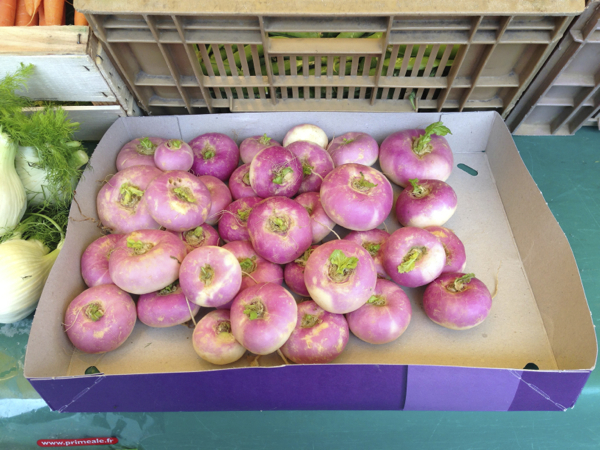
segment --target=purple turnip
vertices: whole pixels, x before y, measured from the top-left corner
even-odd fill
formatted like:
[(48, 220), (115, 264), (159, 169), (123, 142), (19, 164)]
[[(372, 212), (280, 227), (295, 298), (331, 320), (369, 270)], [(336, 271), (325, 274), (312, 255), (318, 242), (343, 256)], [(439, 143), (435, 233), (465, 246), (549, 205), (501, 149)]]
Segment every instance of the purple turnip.
[(443, 274), (428, 286), (423, 295), (423, 306), (426, 314), (432, 321), (442, 326), (455, 330), (464, 330), (475, 327), (485, 320), (492, 306), (492, 297), (485, 284), (471, 274), (456, 272)]
[(408, 327), (412, 314), (412, 309), (408, 296), (395, 284), (388, 280), (378, 279), (375, 292), (364, 305), (346, 316), (350, 329), (359, 339), (372, 344), (383, 344), (391, 342), (400, 337)]
[(205, 222), (211, 207), (211, 195), (207, 187), (196, 177), (188, 172), (180, 171), (169, 171), (155, 178), (148, 186), (144, 195), (144, 201), (152, 218), (162, 226), (169, 230), (176, 231), (185, 231), (199, 226)]
[(228, 364), (239, 360), (244, 354), (246, 350), (235, 338), (231, 332), (231, 327), (230, 314), (229, 310), (216, 310), (210, 312), (201, 319), (195, 327), (192, 339), (194, 349), (201, 358), (213, 364), (220, 365)]
[(258, 197), (247, 197), (235, 201), (228, 205), (223, 212), (218, 226), (219, 234), (225, 242), (244, 240), (249, 240), (250, 236), (247, 227), (248, 219), (251, 212), (256, 205), (263, 200)]
[(251, 352), (260, 355), (269, 354), (279, 349), (287, 340), (294, 329), (297, 319), (297, 305), (292, 295), (281, 286), (271, 283), (265, 283), (256, 285), (240, 292), (235, 298), (230, 309), (231, 327), (233, 335), (240, 344)]
[(313, 245), (308, 249), (297, 259), (287, 264), (284, 269), (284, 279), (286, 284), (290, 290), (300, 295), (308, 297), (310, 295), (306, 287), (304, 276), (305, 269), (308, 259), (312, 253), (318, 246), (317, 245)]
[(187, 299), (200, 306), (215, 307), (225, 304), (234, 298), (240, 289), (242, 278), (242, 273), (240, 265), (234, 254), (228, 250), (221, 247), (208, 246), (195, 249), (186, 256), (181, 265), (179, 277), (180, 284)]
[(186, 244), (187, 250), (188, 253), (197, 248), (205, 246), (218, 246), (219, 244), (220, 237), (216, 229), (205, 223), (197, 227), (183, 232), (171, 232), (174, 234)]
[(250, 182), (249, 176), (250, 164), (244, 164), (236, 169), (232, 174), (229, 180), (229, 189), (234, 200), (242, 198), (251, 197), (256, 197), (257, 195), (252, 188)]
[(316, 192), (308, 192), (298, 196), (294, 200), (305, 208), (309, 215), (311, 220), (312, 236), (312, 242), (317, 243), (323, 240), (332, 230), (335, 224), (326, 213), (320, 201), (320, 194)]
[(320, 201), (328, 216), (337, 224), (348, 229), (362, 231), (371, 230), (382, 224), (391, 211), (393, 204), (393, 193), (391, 184), (382, 173), (370, 167), (357, 164), (346, 164), (336, 168), (325, 177), (320, 192)]
[(369, 253), (361, 246), (352, 241), (344, 240), (335, 240), (323, 244), (313, 251), (306, 264), (304, 276), (306, 287), (312, 299), (321, 307), (331, 313), (344, 314), (356, 310), (361, 306), (373, 295), (377, 280), (377, 274), (373, 260)]
[(292, 197), (297, 193), (302, 181), (303, 173), (302, 164), (293, 152), (285, 148), (278, 146), (273, 146), (261, 150), (254, 158), (250, 164), (249, 179), (252, 188), (259, 197), (266, 198), (274, 196), (279, 196)]
[(441, 274), (445, 264), (445, 251), (439, 239), (428, 231), (414, 227), (405, 227), (397, 230), (390, 236), (384, 246), (382, 260), (384, 269), (394, 282), (402, 286), (413, 287), (422, 286), (431, 282)]
[(395, 210), (396, 216), (400, 224), (404, 226), (423, 228), (429, 226), (441, 226), (452, 217), (457, 207), (457, 197), (455, 192), (449, 185), (442, 181), (438, 180), (424, 180), (410, 179), (410, 186), (406, 187), (399, 195), (396, 204)]
[(88, 246), (82, 255), (81, 260), (81, 269), (82, 277), (87, 286), (91, 287), (104, 284), (113, 284), (109, 272), (108, 264), (109, 258), (116, 244), (124, 235), (119, 234), (110, 234), (97, 239)]
[(451, 131), (439, 121), (430, 125), (425, 129), (415, 129), (397, 132), (390, 135), (381, 143), (379, 161), (383, 173), (396, 184), (405, 187), (409, 185), (409, 180), (414, 178), (419, 179), (434, 179), (445, 181), (449, 176), (453, 167), (453, 155), (447, 140), (443, 137)]
[(310, 218), (306, 210), (298, 203), (286, 197), (272, 197), (258, 203), (252, 210), (248, 218), (248, 230), (251, 242), (258, 255), (276, 264), (286, 264), (296, 259), (303, 254), (305, 250), (309, 248), (312, 242), (312, 232)]
[(233, 241), (226, 244), (222, 247), (232, 252), (239, 262), (242, 272), (242, 282), (240, 291), (260, 283), (275, 283), (281, 285), (283, 282), (283, 269), (277, 264), (272, 263), (257, 255), (254, 249), (249, 241)]
[(128, 234), (118, 241), (109, 259), (109, 271), (111, 278), (116, 285), (127, 292), (134, 294), (145, 294), (160, 290), (171, 284), (177, 279), (181, 263), (186, 255), (187, 251), (185, 244), (170, 232), (159, 230), (139, 230)]
[(425, 227), (424, 229), (435, 235), (439, 239), (443, 246), (446, 254), (446, 263), (441, 273), (454, 272), (464, 272), (466, 265), (466, 253), (465, 248), (461, 240), (449, 229), (443, 227), (433, 226)]
[(349, 330), (347, 321), (342, 314), (335, 314), (325, 311), (313, 301), (305, 301), (298, 304), (298, 315), (296, 325), (290, 337), (281, 348), (282, 353), (293, 362), (300, 364), (323, 364), (331, 362), (340, 355), (345, 348), (349, 338)]
[(295, 141), (288, 145), (286, 148), (292, 151), (300, 161), (302, 165), (303, 175), (302, 182), (298, 191), (300, 194), (308, 192), (319, 192), (323, 179), (328, 173), (332, 171), (334, 167), (334, 163), (329, 154), (323, 148), (312, 142), (306, 141)]
[(136, 306), (130, 295), (113, 284), (106, 284), (89, 288), (73, 299), (67, 308), (64, 321), (66, 334), (76, 348), (86, 353), (103, 353), (114, 350), (124, 343), (132, 332), (136, 322)]
[(273, 146), (282, 146), (279, 142), (272, 139), (265, 133), (261, 136), (254, 136), (247, 138), (243, 140), (239, 147), (240, 151), (240, 157), (244, 164), (249, 164), (257, 153), (266, 148)]
[(384, 245), (390, 235), (387, 231), (379, 229), (372, 229), (374, 230), (362, 231), (351, 231), (344, 239), (352, 241), (360, 245), (367, 250), (373, 259), (377, 273), (378, 278), (389, 278), (383, 267), (382, 261)]
[(210, 225), (215, 225), (219, 222), (222, 212), (232, 201), (232, 196), (230, 190), (224, 182), (213, 176), (209, 175), (199, 176), (198, 178), (209, 190), (211, 198), (211, 207), (207, 218), (206, 223)]
[(334, 138), (330, 143), (327, 149), (336, 167), (345, 164), (354, 163), (371, 166), (377, 161), (379, 153), (379, 147), (375, 139), (366, 133), (358, 132), (350, 132)]
[(309, 124), (302, 124), (294, 127), (287, 132), (282, 142), (284, 147), (286, 147), (296, 141), (309, 141), (315, 143), (324, 149), (326, 149), (329, 141), (325, 132), (320, 128), (315, 125)]
[(146, 294), (140, 296), (137, 303), (137, 314), (140, 321), (150, 327), (164, 328), (182, 324), (190, 320), (198, 313), (200, 306), (193, 304), (187, 300), (177, 281), (159, 291)]
[(194, 162), (191, 169), (192, 173), (198, 176), (211, 175), (223, 181), (227, 180), (238, 165), (239, 157), (240, 153), (237, 145), (234, 140), (225, 134), (217, 133), (206, 133), (193, 139), (189, 144), (194, 153)]
[(163, 171), (176, 170), (188, 171), (191, 169), (194, 159), (194, 155), (190, 146), (186, 143), (178, 139), (171, 139), (159, 145), (154, 154), (154, 161), (157, 167)]
[(156, 167), (154, 159), (154, 155), (157, 147), (166, 141), (166, 139), (155, 137), (144, 137), (135, 139), (125, 144), (117, 155), (116, 162), (117, 172), (129, 167), (142, 165)]
[(164, 173), (154, 166), (133, 166), (125, 169), (114, 175), (100, 190), (97, 196), (97, 206), (98, 216), (103, 226), (115, 233), (126, 233), (140, 229), (157, 229), (161, 226), (153, 219), (143, 199), (145, 190), (153, 179)]

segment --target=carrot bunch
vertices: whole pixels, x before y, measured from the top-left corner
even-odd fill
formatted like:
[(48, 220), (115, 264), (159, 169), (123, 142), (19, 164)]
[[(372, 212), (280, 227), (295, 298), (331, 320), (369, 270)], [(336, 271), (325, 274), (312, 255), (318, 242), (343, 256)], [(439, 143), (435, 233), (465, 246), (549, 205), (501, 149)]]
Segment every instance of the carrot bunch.
[[(66, 21), (66, 15), (65, 0), (0, 0), (0, 26), (26, 26), (65, 25)], [(74, 25), (88, 25), (87, 21), (82, 13), (75, 11), (74, 20)]]

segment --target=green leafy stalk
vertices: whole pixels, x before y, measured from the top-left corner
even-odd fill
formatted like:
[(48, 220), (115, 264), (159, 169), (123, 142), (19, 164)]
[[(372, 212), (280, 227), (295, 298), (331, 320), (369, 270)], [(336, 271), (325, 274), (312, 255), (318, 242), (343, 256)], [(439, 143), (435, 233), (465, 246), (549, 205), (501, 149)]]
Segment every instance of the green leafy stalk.
[(252, 208), (245, 208), (247, 209), (242, 209), (238, 210), (237, 214), (239, 218), (242, 222), (246, 222), (248, 219), (250, 212), (251, 214)]
[(216, 154), (215, 148), (210, 145), (211, 144), (206, 144), (204, 148), (202, 149), (201, 154), (203, 159), (206, 160), (213, 159)]
[(284, 183), (284, 179), (287, 174), (292, 173), (293, 173), (293, 169), (290, 167), (286, 167), (274, 173), (274, 178), (273, 176), (272, 182), (275, 184), (281, 185)]
[(428, 194), (428, 190), (426, 188), (419, 184), (419, 180), (415, 178), (416, 179), (410, 179), (409, 181), (412, 187), (413, 188), (411, 193), (412, 193), (414, 197), (420, 198)]
[(254, 272), (256, 268), (256, 256), (252, 256), (252, 257), (245, 258), (240, 260), (239, 261), (242, 271), (246, 273), (247, 274)]
[(144, 138), (140, 140), (137, 146), (137, 152), (144, 155), (154, 155), (156, 149), (156, 145), (147, 137), (144, 137)]
[(313, 172), (313, 166), (309, 165), (308, 162), (304, 161), (302, 164), (303, 171), (303, 175), (306, 176), (310, 176)]
[(465, 284), (468, 284), (471, 280), (471, 279), (475, 277), (474, 273), (469, 273), (457, 278), (456, 278), (453, 282), (449, 284), (447, 288), (452, 292), (460, 292), (466, 289)]
[(412, 271), (415, 267), (416, 262), (420, 259), (424, 252), (421, 248), (413, 248), (407, 253), (403, 259), (402, 263), (397, 267), (398, 273), (406, 273)]
[(364, 192), (369, 190), (372, 188), (377, 186), (377, 184), (375, 184), (367, 180), (362, 172), (360, 172), (361, 176), (360, 178), (356, 176), (352, 182), (352, 187), (356, 190), (360, 192)]
[(259, 138), (258, 142), (263, 145), (268, 145), (270, 142), (272, 138), (268, 137), (266, 133), (260, 138)]
[(128, 183), (123, 183), (120, 187), (119, 191), (121, 195), (120, 203), (127, 207), (132, 207), (136, 205), (140, 200), (144, 193), (144, 191), (135, 186)]
[(167, 147), (172, 150), (178, 150), (180, 149), (182, 145), (182, 141), (177, 139), (172, 139), (166, 142)]
[(337, 273), (341, 275), (347, 274), (345, 272), (356, 268), (359, 261), (357, 257), (347, 257), (341, 250), (335, 249), (331, 254), (329, 258), (330, 263), (334, 266)]
[(308, 260), (311, 254), (314, 252), (315, 248), (309, 248), (303, 253), (301, 257), (295, 260), (294, 263), (295, 263), (303, 267), (305, 267)]
[(381, 244), (371, 243), (364, 243), (363, 246), (369, 253), (371, 256), (375, 257), (378, 253), (381, 247)]
[(425, 130), (425, 134), (416, 139), (413, 143), (413, 151), (418, 155), (422, 155), (431, 152), (431, 148), (430, 144), (432, 135), (444, 136), (452, 132), (446, 127), (445, 127), (441, 121), (430, 124)]
[(367, 303), (371, 304), (375, 306), (384, 306), (386, 303), (385, 297), (376, 295), (372, 295), (367, 302)]
[(412, 91), (409, 96), (409, 99), (411, 104), (414, 111), (417, 111), (417, 109), (415, 101), (416, 95), (415, 91)]

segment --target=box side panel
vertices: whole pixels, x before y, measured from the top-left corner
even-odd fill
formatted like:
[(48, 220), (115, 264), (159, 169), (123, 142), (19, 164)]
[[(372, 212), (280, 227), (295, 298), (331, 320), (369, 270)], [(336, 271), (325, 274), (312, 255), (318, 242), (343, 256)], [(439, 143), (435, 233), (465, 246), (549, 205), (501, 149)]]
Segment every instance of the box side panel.
[(491, 132), (487, 153), (492, 171), (526, 272), (537, 302), (559, 369), (564, 370), (591, 369), (595, 364), (597, 349), (596, 336), (575, 259), (565, 235), (549, 209), (541, 193), (530, 176), (506, 127), (498, 115)]
[(63, 412), (146, 412), (171, 411), (271, 410), (399, 410), (403, 408), (405, 399), (407, 366), (347, 365), (303, 365), (274, 368), (247, 368), (239, 370), (221, 370), (209, 372), (154, 374), (140, 375), (100, 376), (49, 379), (30, 379), (31, 383), (53, 410)]

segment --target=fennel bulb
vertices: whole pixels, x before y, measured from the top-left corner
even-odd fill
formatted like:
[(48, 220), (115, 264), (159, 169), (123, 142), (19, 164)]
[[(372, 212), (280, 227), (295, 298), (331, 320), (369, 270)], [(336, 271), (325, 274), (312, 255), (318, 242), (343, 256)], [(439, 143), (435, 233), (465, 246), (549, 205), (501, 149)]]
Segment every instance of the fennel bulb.
[(25, 189), (15, 169), (15, 157), (17, 150), (17, 145), (13, 143), (7, 134), (0, 129), (0, 237), (9, 232), (18, 225), (26, 210), (27, 206), (27, 201)]
[(52, 253), (42, 242), (35, 240), (24, 240), (20, 238), (14, 238), (0, 244), (0, 289), (0, 323), (14, 323), (28, 316), (36, 307), (51, 269), (62, 247), (62, 241)]

